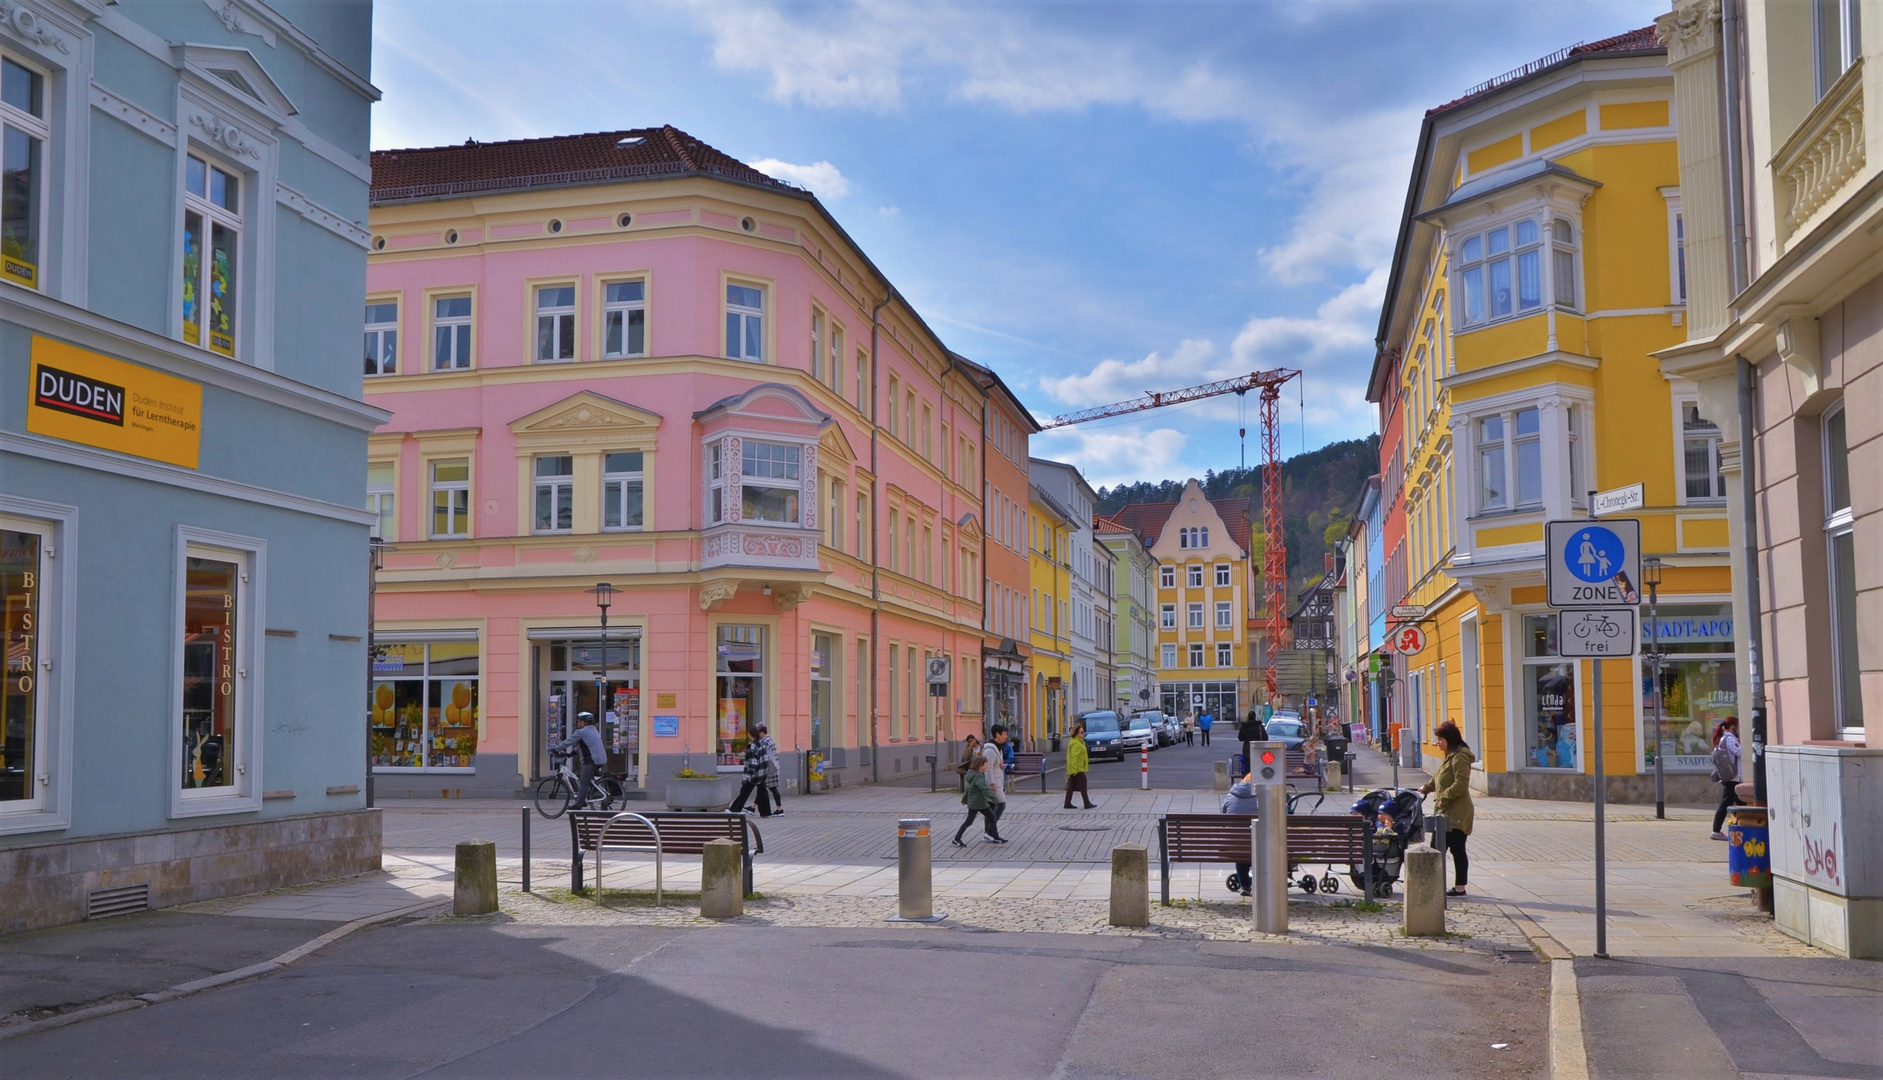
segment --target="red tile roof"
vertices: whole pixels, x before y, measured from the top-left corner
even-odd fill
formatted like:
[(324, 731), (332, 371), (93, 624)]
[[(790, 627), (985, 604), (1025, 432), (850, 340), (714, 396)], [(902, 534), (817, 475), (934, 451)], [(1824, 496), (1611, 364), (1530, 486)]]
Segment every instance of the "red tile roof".
[[(1127, 505), (1110, 514), (1109, 521), (1142, 537), (1147, 546), (1154, 546), (1177, 506), (1176, 502), (1153, 502)], [(1251, 543), (1251, 520), (1249, 499), (1209, 499), (1224, 522), (1236, 544), (1248, 551)]]
[(1566, 63), (1590, 57), (1665, 52), (1665, 45), (1659, 41), (1655, 27), (1647, 26), (1593, 42), (1579, 43), (1543, 57), (1475, 86), (1456, 99), (1428, 110), (1426, 116), (1436, 115)]
[(371, 154), (372, 179), (371, 198), (374, 203), (457, 195), (702, 174), (797, 194), (801, 190), (761, 172), (671, 126), (487, 143), (472, 141), (453, 146), (376, 151)]

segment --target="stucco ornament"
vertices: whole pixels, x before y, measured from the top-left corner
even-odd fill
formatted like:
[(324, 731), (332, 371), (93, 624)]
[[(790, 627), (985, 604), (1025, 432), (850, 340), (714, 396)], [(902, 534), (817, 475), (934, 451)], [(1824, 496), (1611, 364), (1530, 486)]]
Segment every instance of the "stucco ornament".
[(807, 583), (797, 583), (774, 588), (772, 597), (776, 611), (785, 612), (793, 610), (812, 596), (813, 587)]
[(1692, 0), (1684, 3), (1677, 3), (1673, 10), (1656, 18), (1657, 38), (1668, 47), (1668, 63), (1671, 68), (1709, 54), (1720, 46), (1721, 0)]
[(35, 44), (55, 49), (63, 54), (69, 54), (70, 50), (63, 37), (48, 29), (39, 14), (33, 10), (17, 3), (11, 3), (0, 0), (0, 20), (23, 39)]
[(721, 581), (701, 584), (699, 591), (699, 604), (702, 610), (707, 611), (715, 610), (722, 604), (736, 595), (739, 586), (737, 581)]
[(234, 155), (260, 160), (262, 156), (260, 149), (241, 130), (217, 117), (200, 112), (193, 112), (190, 117), (190, 123), (202, 131), (205, 137), (221, 146)]
[(274, 32), (247, 14), (235, 0), (205, 0), (205, 4), (228, 32), (260, 37), (269, 48), (276, 46), (276, 36)]

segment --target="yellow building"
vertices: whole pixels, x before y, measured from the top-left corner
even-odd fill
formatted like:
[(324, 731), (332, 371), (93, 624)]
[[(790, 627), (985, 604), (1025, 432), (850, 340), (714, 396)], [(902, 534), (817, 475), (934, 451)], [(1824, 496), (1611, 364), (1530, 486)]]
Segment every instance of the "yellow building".
[(1588, 492), (1643, 484), (1642, 551), (1665, 561), (1658, 626), (1669, 661), (1661, 685), (1667, 725), (1658, 752), (1653, 737), (1653, 681), (1627, 660), (1605, 661), (1603, 730), (1609, 797), (1623, 802), (1653, 799), (1653, 754), (1665, 753), (1669, 798), (1706, 798), (1710, 723), (1737, 710), (1725, 492), (1719, 472), (1718, 426), (1699, 411), (1697, 387), (1662, 375), (1651, 354), (1684, 338), (1685, 286), (1674, 104), (1664, 51), (1649, 28), (1565, 51), (1493, 81), (1426, 115), (1381, 322), (1375, 385), (1397, 395), (1383, 448), (1384, 503), (1397, 493), (1402, 522), (1388, 521), (1389, 546), (1403, 525), (1404, 590), (1384, 603), (1424, 605), (1425, 649), (1403, 658), (1394, 715), (1416, 738), (1428, 767), (1440, 757), (1431, 732), (1444, 718), (1457, 721), (1479, 756), (1475, 784), (1491, 793), (1550, 798), (1588, 797), (1591, 662), (1562, 659), (1544, 589), (1544, 522), (1588, 516)]
[(1069, 510), (1037, 486), (1030, 486), (1029, 562), (1032, 594), (1030, 641), (1033, 651), (1033, 708), (1027, 720), (1022, 746), (1042, 745), (1049, 735), (1067, 731), (1072, 649), (1071, 630), (1071, 540), (1078, 521)]
[(1176, 715), (1196, 715), (1206, 710), (1219, 719), (1233, 719), (1255, 702), (1249, 677), (1252, 653), (1250, 617), (1254, 612), (1253, 543), (1247, 499), (1206, 499), (1196, 479), (1189, 480), (1177, 502), (1130, 504), (1108, 516), (1142, 536), (1157, 564), (1154, 583), (1155, 641), (1153, 661), (1158, 673), (1158, 692), (1153, 696), (1163, 711)]

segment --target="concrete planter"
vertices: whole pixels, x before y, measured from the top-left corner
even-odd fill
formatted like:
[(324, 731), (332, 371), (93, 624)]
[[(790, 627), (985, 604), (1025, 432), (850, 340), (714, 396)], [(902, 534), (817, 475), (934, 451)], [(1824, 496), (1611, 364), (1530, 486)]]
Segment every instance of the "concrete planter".
[(669, 808), (682, 811), (713, 811), (725, 809), (731, 802), (733, 791), (728, 777), (689, 778), (673, 777), (668, 779), (665, 789), (665, 802)]

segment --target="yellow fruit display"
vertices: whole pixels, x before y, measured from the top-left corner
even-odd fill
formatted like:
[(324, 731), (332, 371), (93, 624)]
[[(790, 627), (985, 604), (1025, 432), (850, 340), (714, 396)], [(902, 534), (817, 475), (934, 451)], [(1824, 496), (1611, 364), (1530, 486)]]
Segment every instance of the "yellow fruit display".
[(394, 689), (390, 684), (382, 683), (375, 689), (375, 702), (379, 709), (390, 709), (394, 702)]
[(446, 722), (454, 726), (460, 724), (460, 708), (456, 703), (445, 706), (444, 713)]
[(452, 689), (452, 704), (460, 710), (470, 704), (471, 696), (469, 685), (462, 683), (458, 683)]

